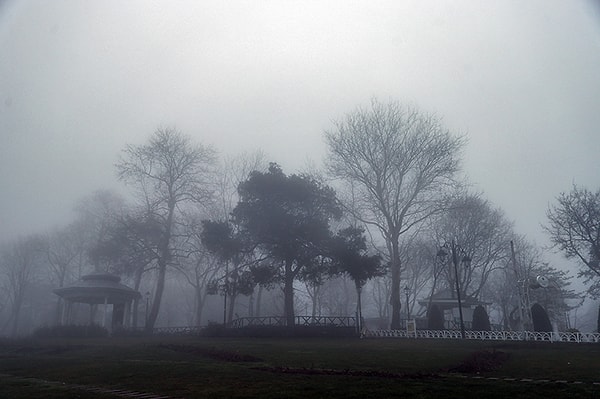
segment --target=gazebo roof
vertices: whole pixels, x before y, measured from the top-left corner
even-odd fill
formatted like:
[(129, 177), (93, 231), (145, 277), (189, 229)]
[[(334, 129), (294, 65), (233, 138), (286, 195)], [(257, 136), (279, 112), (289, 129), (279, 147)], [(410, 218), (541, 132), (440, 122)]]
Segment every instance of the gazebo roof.
[[(435, 304), (442, 309), (447, 309), (458, 308), (458, 301), (456, 295), (454, 291), (448, 289), (444, 289), (432, 295), (431, 300), (431, 304)], [(463, 308), (474, 307), (480, 305), (488, 305), (491, 303), (481, 301), (472, 296), (465, 295), (464, 293), (461, 293), (461, 304)], [(430, 298), (425, 298), (418, 301), (419, 304), (423, 306), (428, 306), (430, 302)]]
[(72, 302), (78, 302), (92, 304), (103, 304), (101, 303), (115, 304), (126, 303), (141, 297), (140, 293), (120, 283), (120, 277), (109, 273), (94, 273), (88, 275), (82, 276), (81, 279), (66, 287), (55, 289), (53, 292), (65, 300)]

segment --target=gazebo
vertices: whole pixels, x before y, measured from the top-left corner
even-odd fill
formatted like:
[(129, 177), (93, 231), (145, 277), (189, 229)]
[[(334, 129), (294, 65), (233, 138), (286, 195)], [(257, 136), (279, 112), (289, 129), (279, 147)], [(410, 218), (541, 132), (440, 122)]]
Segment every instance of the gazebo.
[[(90, 305), (90, 323), (94, 322), (94, 316), (97, 305), (103, 305), (103, 311), (102, 326), (111, 330), (117, 327), (126, 327), (130, 326), (132, 301), (140, 299), (142, 294), (120, 283), (121, 277), (107, 273), (94, 273), (88, 275), (82, 276), (81, 279), (70, 285), (62, 288), (55, 289), (54, 293), (60, 297), (66, 302), (62, 312), (61, 324), (69, 324), (71, 317), (71, 310), (73, 303), (86, 303)], [(110, 325), (108, 325), (108, 306), (112, 304), (112, 319)]]

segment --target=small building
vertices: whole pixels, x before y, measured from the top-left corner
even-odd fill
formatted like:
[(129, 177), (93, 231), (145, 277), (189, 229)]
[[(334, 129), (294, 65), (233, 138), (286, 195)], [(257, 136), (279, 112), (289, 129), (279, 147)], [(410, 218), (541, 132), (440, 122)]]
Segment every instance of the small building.
[[(429, 298), (424, 298), (418, 301), (419, 304), (427, 309), (431, 305), (436, 304), (444, 315), (445, 320), (449, 322), (449, 328), (460, 328), (460, 320), (458, 300), (456, 295), (456, 291), (448, 289), (444, 289), (436, 293)], [(472, 296), (468, 296), (461, 293), (461, 302), (464, 322), (467, 329), (472, 325), (473, 315), (474, 308), (480, 305), (484, 307), (491, 304), (490, 302), (484, 302), (479, 300)]]
[[(93, 323), (98, 306), (102, 305), (102, 326), (112, 331), (116, 328), (123, 327), (129, 327), (131, 324), (132, 312), (132, 303), (140, 299), (142, 294), (125, 285), (120, 283), (121, 277), (107, 273), (94, 273), (88, 275), (82, 276), (81, 279), (68, 286), (53, 290), (54, 293), (64, 300), (65, 304), (62, 309), (61, 324), (69, 324), (71, 321), (71, 308), (74, 303), (85, 303), (90, 305), (90, 324)], [(112, 315), (110, 325), (108, 322), (109, 310), (109, 306), (112, 307)]]

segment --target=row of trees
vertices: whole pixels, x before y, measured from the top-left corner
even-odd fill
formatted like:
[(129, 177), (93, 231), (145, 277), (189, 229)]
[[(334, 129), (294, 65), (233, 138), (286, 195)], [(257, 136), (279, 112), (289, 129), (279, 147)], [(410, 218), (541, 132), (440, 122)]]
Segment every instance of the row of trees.
[[(495, 318), (510, 329), (524, 322), (521, 310), (525, 301), (541, 303), (556, 319), (581, 298), (569, 288), (569, 276), (544, 262), (541, 251), (516, 234), (503, 213), (478, 194), (468, 191), (459, 175), (461, 152), (466, 140), (444, 129), (438, 118), (394, 102), (382, 104), (374, 99), (368, 108), (358, 108), (343, 118), (324, 136), (329, 150), (324, 173), (285, 174), (277, 164), (267, 164), (262, 153), (248, 154), (219, 163), (215, 149), (193, 143), (190, 138), (172, 129), (158, 129), (145, 144), (126, 146), (116, 166), (118, 177), (133, 189), (134, 200), (131, 204), (108, 192), (99, 192), (79, 203), (77, 222), (46, 236), (33, 236), (5, 245), (1, 254), (5, 298), (0, 303), (6, 330), (16, 334), (26, 291), (37, 280), (58, 288), (90, 271), (111, 271), (128, 277), (134, 288), (149, 291), (146, 325), (152, 328), (158, 320), (169, 277), (177, 277), (194, 290), (194, 323), (202, 323), (202, 311), (210, 294), (222, 293), (226, 301), (226, 320), (234, 317), (237, 296), (247, 296), (258, 305), (247, 306), (249, 316), (259, 310), (262, 293), (282, 288), (284, 314), (292, 325), (295, 313), (294, 296), (302, 290), (312, 302), (313, 315), (335, 280), (351, 279), (356, 293), (352, 300), (359, 305), (366, 298), (370, 313), (390, 320), (391, 328), (399, 328), (403, 308), (413, 315), (423, 315), (427, 308), (417, 301), (456, 284), (449, 264), (442, 264), (436, 255), (440, 245), (454, 238), (471, 258), (471, 267), (459, 270), (458, 279), (463, 294), (491, 303)], [(593, 295), (598, 293), (598, 223), (599, 195), (575, 188), (573, 193), (559, 196), (559, 204), (549, 210), (548, 232), (558, 248), (581, 260)], [(552, 280), (552, 291), (530, 289), (531, 278), (541, 274)], [(587, 211), (588, 229), (581, 232), (580, 210)], [(582, 205), (564, 210), (581, 199)], [(403, 302), (402, 290), (407, 292), (408, 300)]]

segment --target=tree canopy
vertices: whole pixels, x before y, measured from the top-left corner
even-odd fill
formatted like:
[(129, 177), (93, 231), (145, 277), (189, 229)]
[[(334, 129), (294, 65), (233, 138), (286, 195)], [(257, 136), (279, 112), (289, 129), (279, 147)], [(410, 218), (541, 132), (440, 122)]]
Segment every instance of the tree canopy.
[(284, 291), (284, 310), (288, 325), (294, 324), (293, 283), (301, 269), (307, 265), (311, 259), (323, 253), (330, 236), (329, 224), (331, 220), (341, 217), (341, 209), (332, 189), (307, 175), (286, 175), (277, 164), (272, 163), (267, 172), (254, 171), (248, 179), (239, 185), (238, 190), (240, 199), (232, 214), (234, 222), (240, 227), (240, 232), (246, 239), (254, 242), (258, 248), (268, 254), (272, 263), (283, 269)]

